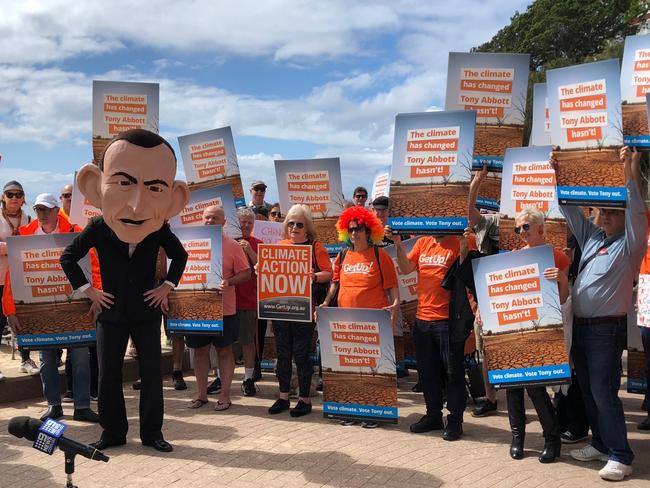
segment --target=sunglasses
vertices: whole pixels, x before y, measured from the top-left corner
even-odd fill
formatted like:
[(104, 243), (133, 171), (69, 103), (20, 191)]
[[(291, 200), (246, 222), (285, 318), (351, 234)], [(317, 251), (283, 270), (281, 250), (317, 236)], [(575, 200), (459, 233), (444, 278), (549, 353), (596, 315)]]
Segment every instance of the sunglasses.
[(287, 225), (289, 228), (293, 228), (294, 227), (298, 229), (303, 229), (305, 225), (304, 223), (300, 222), (295, 222), (291, 221), (287, 223)]
[(353, 198), (358, 199), (367, 199), (368, 195), (366, 194), (358, 194), (353, 196), (355, 197)]
[(530, 230), (530, 224), (526, 223), (520, 226), (516, 226), (514, 229), (515, 234), (519, 234), (523, 231), (527, 231), (526, 232)]
[(348, 229), (348, 232), (351, 233), (358, 233), (366, 230), (364, 226), (359, 226), (357, 227), (352, 227)]
[(278, 217), (282, 214), (278, 211), (273, 211), (269, 213), (271, 214), (269, 215), (276, 217)]
[(72, 193), (63, 193), (62, 192), (61, 197), (66, 198), (70, 198), (72, 197)]
[(24, 197), (24, 192), (20, 191), (15, 192), (11, 191), (5, 191), (4, 193), (6, 197), (10, 199), (15, 199), (13, 198), (19, 199)]
[(257, 192), (265, 192), (266, 188), (264, 187), (254, 187), (253, 190)]

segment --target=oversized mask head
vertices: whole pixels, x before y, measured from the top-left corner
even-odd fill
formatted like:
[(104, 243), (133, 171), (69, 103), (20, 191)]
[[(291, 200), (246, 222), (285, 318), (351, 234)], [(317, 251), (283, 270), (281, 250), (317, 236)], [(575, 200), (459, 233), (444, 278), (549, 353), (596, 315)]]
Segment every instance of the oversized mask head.
[(131, 244), (138, 244), (150, 234), (160, 229), (165, 221), (179, 213), (189, 201), (189, 190), (185, 182), (174, 180), (176, 169), (176, 158), (173, 150), (167, 141), (155, 133), (141, 129), (137, 129), (124, 132), (117, 136), (107, 145), (99, 165), (89, 164), (82, 167), (77, 175), (77, 184), (81, 192), (90, 203), (101, 210), (105, 221), (121, 241)]

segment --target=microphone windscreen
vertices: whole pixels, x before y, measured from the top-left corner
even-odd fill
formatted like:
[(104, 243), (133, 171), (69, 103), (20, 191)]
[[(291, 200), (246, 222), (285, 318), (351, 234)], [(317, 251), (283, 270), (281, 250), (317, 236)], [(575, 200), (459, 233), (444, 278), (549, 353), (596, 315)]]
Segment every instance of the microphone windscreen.
[(24, 416), (15, 417), (10, 420), (8, 427), (8, 432), (13, 435), (19, 438), (25, 438), (34, 441), (38, 435), (39, 428), (42, 424), (42, 421)]

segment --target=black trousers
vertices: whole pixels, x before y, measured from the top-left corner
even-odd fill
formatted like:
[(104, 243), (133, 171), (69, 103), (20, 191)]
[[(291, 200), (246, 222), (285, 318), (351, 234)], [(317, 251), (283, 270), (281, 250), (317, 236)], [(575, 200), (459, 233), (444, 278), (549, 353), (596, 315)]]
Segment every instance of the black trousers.
[(266, 332), (267, 330), (267, 319), (262, 320), (258, 319), (257, 322), (257, 338), (256, 363), (258, 363), (262, 360), (264, 348)]
[(570, 385), (566, 396), (561, 393), (557, 393), (556, 398), (556, 409), (560, 432), (568, 431), (579, 437), (586, 436), (589, 432), (589, 423), (581, 389), (574, 371), (573, 371)]
[[(554, 407), (545, 387), (526, 387), (526, 390), (533, 404), (536, 411), (543, 430), (543, 435), (546, 441), (556, 441), (559, 437), (558, 421)], [(510, 388), (506, 390), (506, 395), (509, 421), (513, 434), (523, 434), (525, 431), (525, 419), (524, 388)]]
[(273, 332), (275, 337), (277, 356), (276, 374), (279, 382), (280, 393), (289, 393), (292, 370), (292, 358), (296, 364), (300, 397), (309, 397), (313, 368), (309, 355), (315, 323), (306, 323), (279, 321), (273, 321)]
[[(97, 349), (95, 344), (88, 347), (89, 351), (90, 377), (90, 395), (93, 397), (97, 397), (98, 393), (98, 369)], [(73, 392), (73, 386), (72, 367), (70, 355), (66, 355), (65, 367), (67, 390), (69, 392)]]
[(124, 322), (97, 322), (97, 347), (99, 367), (99, 388), (98, 409), (100, 417), (100, 423), (103, 429), (102, 438), (117, 441), (125, 440), (128, 430), (122, 380), (122, 367), (129, 337), (131, 336), (137, 349), (141, 383), (139, 407), (140, 427), (140, 439), (145, 442), (151, 442), (163, 438), (162, 433), (163, 416), (164, 412), (161, 369), (160, 320), (128, 323)]
[(464, 357), (464, 342), (457, 341), (449, 342), (449, 321), (424, 321), (416, 319), (413, 333), (416, 350), (417, 368), (420, 384), (425, 398), (427, 415), (441, 419), (443, 403), (443, 387), (447, 392), (447, 408), (449, 412), (448, 419), (450, 423), (462, 423), (467, 399), (465, 380)]

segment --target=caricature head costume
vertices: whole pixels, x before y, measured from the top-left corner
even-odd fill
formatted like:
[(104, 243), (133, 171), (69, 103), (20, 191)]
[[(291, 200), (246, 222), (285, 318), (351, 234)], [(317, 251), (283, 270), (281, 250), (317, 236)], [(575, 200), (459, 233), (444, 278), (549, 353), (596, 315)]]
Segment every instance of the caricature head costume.
[(368, 239), (370, 244), (374, 245), (378, 245), (383, 242), (384, 232), (384, 228), (381, 222), (371, 211), (364, 207), (350, 207), (343, 211), (338, 220), (336, 226), (338, 233), (339, 240), (350, 246), (351, 244), (349, 232), (349, 226), (351, 222), (355, 222), (360, 226), (364, 226), (367, 230)]
[(172, 147), (166, 140), (157, 134), (143, 129), (134, 129), (122, 133), (115, 137), (106, 147), (98, 165), (88, 164), (82, 167), (77, 176), (77, 184), (82, 194), (94, 206), (101, 209), (106, 223), (121, 241), (131, 244), (137, 244), (150, 234), (160, 229), (165, 221), (179, 213), (189, 201), (189, 190), (185, 182), (174, 180), (176, 172), (176, 157)]

